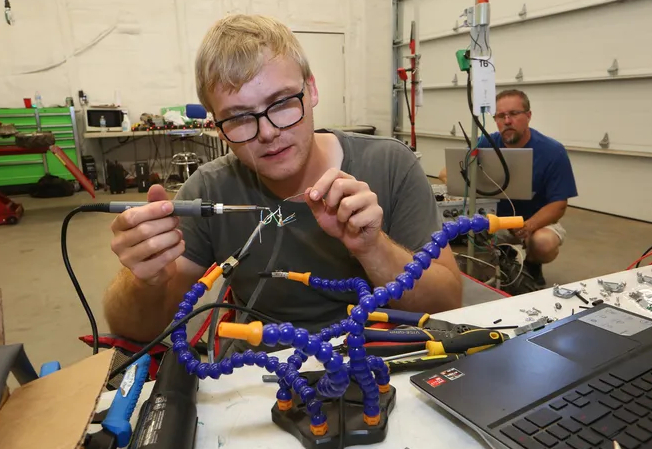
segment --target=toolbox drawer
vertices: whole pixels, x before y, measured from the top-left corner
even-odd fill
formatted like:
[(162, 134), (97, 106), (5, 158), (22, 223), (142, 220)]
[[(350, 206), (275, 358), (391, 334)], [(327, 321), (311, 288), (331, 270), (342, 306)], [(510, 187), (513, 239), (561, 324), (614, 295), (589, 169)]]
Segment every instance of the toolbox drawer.
[[(0, 123), (15, 125), (18, 132), (26, 133), (41, 132), (52, 132), (55, 138), (55, 142), (76, 165), (78, 164), (78, 150), (74, 108), (62, 107), (33, 109), (21, 108), (0, 108)], [(47, 173), (73, 181), (74, 176), (70, 173), (57, 157), (49, 152), (45, 154), (28, 154), (24, 155), (0, 156), (0, 186), (13, 185), (34, 184)], [(0, 145), (15, 145), (14, 138), (0, 139)]]

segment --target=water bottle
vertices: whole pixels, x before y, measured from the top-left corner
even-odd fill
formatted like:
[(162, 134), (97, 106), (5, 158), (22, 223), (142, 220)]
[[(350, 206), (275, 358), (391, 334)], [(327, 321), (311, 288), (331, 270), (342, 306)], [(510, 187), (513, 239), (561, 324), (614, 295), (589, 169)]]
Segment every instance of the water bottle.
[(35, 95), (35, 99), (36, 107), (39, 108), (43, 108), (42, 99), (41, 95), (39, 91), (36, 91)]
[(100, 119), (100, 127), (102, 132), (106, 132), (107, 130), (106, 121), (104, 116), (101, 116)]
[(131, 131), (131, 126), (129, 118), (125, 113), (122, 123), (122, 130), (123, 132), (127, 132)]

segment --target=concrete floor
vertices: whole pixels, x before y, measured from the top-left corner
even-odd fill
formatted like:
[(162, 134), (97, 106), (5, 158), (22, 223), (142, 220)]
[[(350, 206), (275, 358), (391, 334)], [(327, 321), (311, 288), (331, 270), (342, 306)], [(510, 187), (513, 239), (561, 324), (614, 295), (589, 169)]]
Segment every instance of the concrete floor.
[[(25, 343), (28, 355), (37, 368), (45, 361), (56, 360), (67, 366), (91, 354), (91, 349), (78, 340), (79, 336), (89, 334), (90, 328), (85, 314), (62, 262), (60, 239), (62, 222), (67, 213), (79, 204), (117, 200), (145, 200), (145, 195), (131, 191), (127, 194), (114, 196), (99, 191), (97, 200), (92, 200), (87, 193), (78, 193), (71, 197), (52, 199), (37, 199), (25, 196), (12, 198), (25, 206), (26, 214), (17, 226), (0, 226), (0, 288), (2, 292), (7, 343)], [(652, 224), (639, 222), (577, 209), (569, 208), (563, 222), (569, 235), (557, 260), (543, 269), (549, 286), (555, 283), (563, 284), (623, 270), (651, 244)], [(110, 224), (114, 217), (106, 213), (77, 214), (70, 223), (68, 248), (71, 263), (87, 299), (96, 315), (100, 333), (108, 330), (101, 311), (101, 300), (103, 293), (120, 266), (109, 245), (111, 237)]]

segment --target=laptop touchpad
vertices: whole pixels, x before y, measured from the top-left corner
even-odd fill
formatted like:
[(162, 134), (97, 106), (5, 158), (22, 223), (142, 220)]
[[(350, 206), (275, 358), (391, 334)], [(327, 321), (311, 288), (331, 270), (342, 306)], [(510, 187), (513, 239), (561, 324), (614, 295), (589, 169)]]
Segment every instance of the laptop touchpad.
[(596, 326), (579, 320), (575, 320), (556, 328), (551, 332), (547, 332), (531, 339), (529, 341), (586, 367), (597, 367), (637, 347), (639, 343), (631, 339)]

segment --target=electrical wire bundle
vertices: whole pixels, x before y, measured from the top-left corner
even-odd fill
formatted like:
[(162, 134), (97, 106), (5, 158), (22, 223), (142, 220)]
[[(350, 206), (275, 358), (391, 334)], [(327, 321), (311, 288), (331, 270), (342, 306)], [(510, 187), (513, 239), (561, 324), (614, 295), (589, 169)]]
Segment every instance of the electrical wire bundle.
[[(642, 255), (642, 256), (635, 261), (629, 266), (628, 266), (626, 270), (629, 270), (634, 268), (638, 268), (640, 267), (640, 263), (645, 259), (652, 257), (652, 247), (651, 245)], [(648, 264), (652, 266), (652, 263)]]

